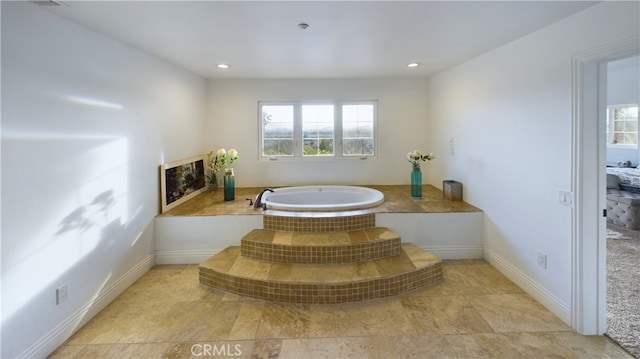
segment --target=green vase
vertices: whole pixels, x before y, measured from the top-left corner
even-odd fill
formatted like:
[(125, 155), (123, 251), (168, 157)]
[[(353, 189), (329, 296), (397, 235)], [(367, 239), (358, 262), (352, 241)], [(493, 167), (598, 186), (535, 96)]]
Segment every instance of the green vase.
[(422, 176), (421, 169), (419, 164), (414, 164), (413, 169), (411, 173), (411, 193), (412, 197), (421, 197), (422, 195)]
[(235, 199), (235, 180), (234, 175), (233, 168), (226, 168), (228, 169), (225, 169), (223, 188), (224, 186), (224, 201), (231, 201)]

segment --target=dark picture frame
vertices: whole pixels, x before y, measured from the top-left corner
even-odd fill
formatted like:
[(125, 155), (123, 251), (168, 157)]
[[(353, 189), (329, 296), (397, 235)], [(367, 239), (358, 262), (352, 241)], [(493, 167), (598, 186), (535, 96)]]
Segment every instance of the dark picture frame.
[(197, 156), (191, 158), (160, 165), (161, 203), (161, 212), (163, 213), (183, 203), (206, 190), (205, 175), (205, 161), (204, 156)]

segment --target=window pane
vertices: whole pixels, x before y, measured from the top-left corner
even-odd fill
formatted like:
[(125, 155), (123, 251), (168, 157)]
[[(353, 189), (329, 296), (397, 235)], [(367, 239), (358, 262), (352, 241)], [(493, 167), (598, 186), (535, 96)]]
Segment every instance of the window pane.
[(262, 106), (262, 119), (263, 133), (262, 154), (265, 156), (294, 156), (294, 109), (292, 105), (270, 105), (268, 106)]
[(637, 121), (624, 121), (625, 123), (625, 131), (630, 132), (637, 132), (638, 127), (637, 125)]
[(342, 105), (343, 132), (343, 155), (347, 156), (370, 155), (374, 155), (374, 144), (373, 140), (374, 132), (374, 106), (371, 104), (363, 104), (359, 105)]
[(351, 139), (343, 141), (343, 151), (344, 155), (374, 155), (373, 146), (373, 140), (369, 139)]
[(624, 121), (615, 121), (614, 124), (614, 131), (624, 131)]
[(615, 144), (637, 146), (638, 142), (638, 106), (615, 105), (615, 106), (608, 106), (607, 127), (607, 138), (610, 138), (610, 144)]
[(333, 155), (334, 151), (334, 105), (302, 105), (302, 112), (303, 152), (303, 156), (318, 156)]
[(612, 144), (624, 144), (624, 134), (620, 133), (614, 133), (613, 138)]

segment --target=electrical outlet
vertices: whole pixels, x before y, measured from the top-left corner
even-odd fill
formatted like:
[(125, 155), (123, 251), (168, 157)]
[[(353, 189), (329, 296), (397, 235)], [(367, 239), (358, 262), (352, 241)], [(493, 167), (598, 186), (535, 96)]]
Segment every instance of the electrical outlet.
[(454, 156), (455, 152), (454, 147), (454, 138), (452, 137), (450, 138), (449, 139), (449, 147), (450, 155), (453, 156)]
[(66, 284), (56, 289), (56, 305), (58, 305), (62, 303), (68, 299), (68, 285)]
[(546, 269), (547, 267), (547, 255), (541, 252), (537, 252), (537, 263), (539, 267)]

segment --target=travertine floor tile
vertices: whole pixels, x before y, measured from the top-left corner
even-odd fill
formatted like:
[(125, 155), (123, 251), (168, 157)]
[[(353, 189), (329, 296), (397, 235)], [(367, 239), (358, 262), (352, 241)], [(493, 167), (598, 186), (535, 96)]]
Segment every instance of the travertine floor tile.
[(293, 232), (281, 232), (279, 231), (275, 233), (272, 244), (288, 245), (291, 245), (292, 243), (293, 236)]
[(81, 348), (76, 354), (73, 358), (76, 359), (87, 359), (104, 358), (108, 358), (107, 355), (111, 346), (110, 344), (102, 344), (98, 345), (86, 345)]
[(462, 261), (464, 262), (445, 266), (444, 268), (444, 276), (445, 280), (442, 283), (422, 289), (408, 295), (409, 296), (431, 296), (454, 295), (487, 294), (518, 293), (524, 293), (520, 288), (484, 261), (477, 265), (477, 261)]
[[(588, 337), (577, 334), (484, 261), (444, 261), (445, 281), (426, 291), (417, 291), (399, 298), (388, 298), (355, 303), (328, 305), (303, 305), (265, 302), (197, 285), (198, 266), (164, 266), (154, 268), (128, 289), (52, 354), (50, 358), (204, 358), (202, 351), (207, 344), (212, 351), (214, 345), (237, 358), (385, 358), (564, 358), (633, 358), (611, 340), (602, 336)], [(371, 270), (365, 266), (360, 271)]]
[(286, 339), (282, 341), (282, 346), (279, 357), (281, 359), (317, 358), (317, 359), (328, 358), (366, 358), (368, 355), (367, 341), (363, 338), (317, 338), (315, 339)]
[[(493, 332), (491, 327), (471, 304), (467, 298), (454, 296), (440, 296), (438, 297), (410, 298), (402, 298), (402, 303), (408, 315), (413, 314), (412, 321), (416, 330), (437, 331), (443, 334), (456, 334), (479, 333)], [(428, 322), (432, 328), (424, 325)]]
[(67, 341), (67, 344), (72, 345), (95, 344), (111, 344), (116, 343), (129, 328), (129, 321), (120, 316), (102, 316), (97, 320), (93, 320), (86, 324)]
[(309, 312), (309, 318), (310, 322), (309, 327), (309, 338), (334, 337), (338, 337), (337, 333), (335, 309), (336, 305), (310, 305)]
[(456, 336), (448, 337), (448, 340), (455, 349), (458, 356), (462, 358), (473, 357), (478, 357), (487, 358), (487, 352), (490, 358), (520, 358), (524, 359), (555, 358), (562, 359), (579, 358), (551, 333), (544, 333), (537, 332), (533, 333), (487, 333), (467, 335), (462, 340)]
[(565, 332), (557, 332), (552, 333), (579, 358), (585, 358), (594, 357), (594, 358), (629, 359), (633, 358), (627, 352), (609, 338), (604, 336), (584, 336), (572, 331)]
[(394, 338), (394, 344), (397, 356), (400, 359), (405, 359), (414, 358), (418, 359), (429, 358), (439, 358), (443, 359), (450, 358), (456, 358), (456, 354), (449, 343), (443, 335), (436, 333), (428, 333), (426, 334), (407, 336), (402, 336)]
[(264, 303), (263, 301), (243, 301), (241, 305), (237, 316), (234, 322), (230, 333), (227, 340), (252, 340), (255, 338), (262, 314)]
[(409, 321), (399, 300), (394, 298), (392, 299), (384, 299), (358, 303), (349, 303), (335, 306), (336, 324), (337, 334), (342, 337), (359, 336), (368, 336), (414, 334), (416, 333)]
[(294, 245), (326, 245), (333, 244), (331, 245), (342, 244), (350, 244), (351, 242), (349, 236), (346, 232), (326, 233), (304, 233), (294, 233), (291, 244)]
[(396, 359), (397, 357), (394, 346), (392, 336), (370, 336), (366, 337), (367, 342), (368, 354), (367, 359)]
[(245, 278), (260, 279), (267, 279), (271, 270), (271, 263), (260, 261), (255, 260), (242, 256), (238, 256), (235, 262), (229, 270), (229, 274), (236, 276)]
[(456, 354), (458, 358), (475, 359), (491, 359), (498, 358), (493, 355), (479, 343), (474, 339), (474, 336), (470, 335), (445, 335), (447, 340)]
[(285, 281), (290, 279), (292, 271), (292, 266), (289, 264), (275, 263), (271, 263), (271, 268), (270, 272), (268, 276), (268, 280), (275, 281)]
[(308, 337), (310, 324), (309, 313), (309, 305), (304, 305), (286, 304), (266, 302), (263, 311), (262, 317), (256, 335), (256, 339), (293, 338), (303, 338)]
[(526, 294), (499, 294), (495, 295), (469, 296), (469, 300), (473, 306), (488, 323), (495, 332), (531, 332), (554, 331), (565, 331), (572, 330), (545, 308)]
[(81, 350), (85, 348), (85, 345), (71, 345), (65, 344), (56, 349), (48, 358), (53, 359), (71, 359), (75, 357)]
[(293, 264), (291, 272), (290, 280), (296, 282), (321, 282), (330, 283), (339, 282), (351, 279), (356, 278), (356, 272), (357, 264), (353, 263), (346, 263), (342, 264), (336, 264), (329, 266), (321, 264)]
[(167, 343), (140, 343), (138, 344), (115, 344), (109, 347), (105, 354), (105, 357), (110, 358), (163, 358), (171, 344)]
[(251, 356), (252, 359), (273, 359), (278, 358), (281, 350), (282, 340), (278, 339), (272, 340), (255, 340)]
[(191, 359), (214, 358), (236, 358), (240, 359), (247, 358), (254, 358), (253, 354), (255, 345), (254, 341), (202, 341), (198, 342), (190, 342), (172, 343), (160, 358), (165, 359)]
[(241, 303), (229, 301), (216, 303), (210, 302), (178, 302), (173, 304), (167, 314), (156, 323), (155, 328), (145, 333), (145, 342), (172, 341), (179, 341), (183, 342), (190, 341), (205, 341), (226, 340), (236, 319)]

